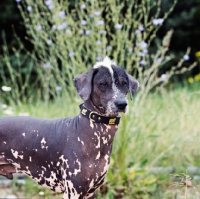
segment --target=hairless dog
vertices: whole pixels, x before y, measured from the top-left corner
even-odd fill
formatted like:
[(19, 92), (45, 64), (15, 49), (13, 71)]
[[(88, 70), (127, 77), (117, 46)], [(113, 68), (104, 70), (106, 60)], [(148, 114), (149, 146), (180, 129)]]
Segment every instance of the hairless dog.
[(107, 57), (102, 61), (96, 63), (92, 69), (75, 77), (75, 85), (79, 95), (83, 99), (84, 103), (80, 105), (80, 114), (74, 117), (61, 119), (44, 119), (22, 116), (17, 116), (0, 118), (0, 175), (6, 176), (9, 180), (13, 178), (13, 173), (23, 173), (28, 175), (39, 184), (44, 186), (57, 193), (64, 193), (63, 199), (94, 199), (96, 191), (103, 183), (108, 170), (113, 141), (120, 121), (119, 112), (125, 112), (127, 107), (127, 101), (126, 96), (129, 91), (131, 96), (135, 93), (138, 87), (138, 81), (128, 74), (114, 62)]

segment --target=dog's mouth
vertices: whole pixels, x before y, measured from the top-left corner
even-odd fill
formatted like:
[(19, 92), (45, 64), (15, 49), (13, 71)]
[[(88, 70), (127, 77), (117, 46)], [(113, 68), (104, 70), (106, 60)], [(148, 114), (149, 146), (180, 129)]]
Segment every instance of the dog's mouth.
[(107, 117), (108, 116), (115, 117), (115, 116), (119, 116), (119, 113), (125, 113), (127, 109), (127, 107), (121, 108), (116, 107), (116, 106), (111, 107), (107, 106), (109, 107), (107, 108), (105, 113)]
[(126, 112), (126, 108), (122, 109), (118, 109), (118, 112), (122, 112), (125, 113)]

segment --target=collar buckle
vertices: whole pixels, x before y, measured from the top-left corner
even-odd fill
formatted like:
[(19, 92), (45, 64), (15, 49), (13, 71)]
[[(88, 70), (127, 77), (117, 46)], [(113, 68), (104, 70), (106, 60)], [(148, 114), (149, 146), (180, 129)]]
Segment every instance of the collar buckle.
[(89, 119), (93, 121), (94, 123), (95, 121), (95, 114), (99, 114), (97, 112), (93, 111), (92, 110), (89, 114)]

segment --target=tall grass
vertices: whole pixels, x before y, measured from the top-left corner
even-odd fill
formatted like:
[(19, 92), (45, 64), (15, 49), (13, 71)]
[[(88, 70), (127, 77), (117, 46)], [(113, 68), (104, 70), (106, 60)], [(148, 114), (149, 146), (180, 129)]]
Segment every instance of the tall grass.
[[(180, 87), (175, 90), (170, 90), (162, 89), (160, 93), (156, 93), (148, 94), (143, 104), (138, 101), (135, 101), (130, 108), (129, 112), (124, 116), (117, 136), (114, 143), (113, 154), (110, 169), (108, 175), (108, 186), (114, 187), (124, 191), (129, 197), (127, 198), (136, 198), (137, 194), (142, 193), (142, 198), (144, 198), (145, 193), (155, 193), (158, 188), (159, 178), (151, 173), (149, 169), (153, 167), (173, 167), (178, 172), (185, 172), (188, 166), (193, 165), (198, 166), (199, 162), (200, 120), (198, 116), (200, 105), (198, 101), (200, 95), (198, 82), (196, 85), (198, 89), (190, 92), (185, 88)], [(170, 183), (170, 176), (165, 177), (166, 182)]]
[[(171, 178), (169, 174), (165, 175), (164, 179), (150, 171), (151, 167), (172, 167), (176, 169), (176, 173), (185, 172), (189, 165), (198, 166), (200, 157), (199, 151), (200, 131), (200, 120), (198, 116), (200, 108), (199, 99), (200, 95), (198, 82), (195, 82), (195, 90), (188, 87), (175, 86), (175, 89), (169, 89), (165, 86), (160, 92), (149, 93), (142, 105), (135, 97), (134, 101), (129, 101), (129, 111), (124, 115), (122, 115), (122, 119), (118, 133), (114, 141), (110, 168), (107, 177), (107, 182), (102, 188), (98, 198), (114, 198), (115, 195), (121, 195), (122, 198), (150, 198), (150, 195), (156, 195), (161, 188), (158, 187), (164, 183), (169, 185), (162, 188), (163, 194), (169, 192)], [(49, 104), (45, 107), (42, 101), (38, 101), (32, 104), (24, 104), (14, 107), (14, 114), (18, 115), (22, 112), (28, 113), (33, 116), (49, 118), (65, 117), (75, 115), (79, 113), (78, 105), (80, 101), (75, 98), (73, 102), (68, 96), (60, 98)]]

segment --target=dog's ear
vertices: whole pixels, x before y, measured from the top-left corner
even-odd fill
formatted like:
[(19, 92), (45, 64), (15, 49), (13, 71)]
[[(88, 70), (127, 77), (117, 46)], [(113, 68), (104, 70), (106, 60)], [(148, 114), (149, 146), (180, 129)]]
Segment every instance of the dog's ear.
[(137, 90), (139, 86), (139, 82), (131, 76), (132, 75), (126, 74), (128, 75), (129, 83), (129, 87), (130, 97), (132, 101), (132, 96), (134, 95)]
[(92, 89), (92, 81), (94, 73), (96, 70), (97, 69), (92, 69), (88, 71), (76, 76), (74, 79), (76, 89), (77, 89), (79, 95), (84, 101), (88, 99), (90, 96)]

